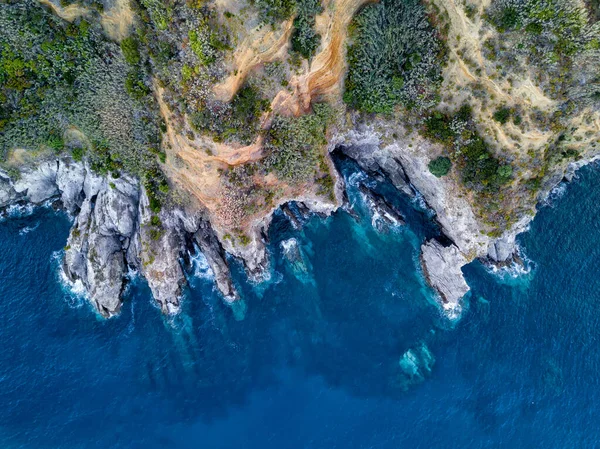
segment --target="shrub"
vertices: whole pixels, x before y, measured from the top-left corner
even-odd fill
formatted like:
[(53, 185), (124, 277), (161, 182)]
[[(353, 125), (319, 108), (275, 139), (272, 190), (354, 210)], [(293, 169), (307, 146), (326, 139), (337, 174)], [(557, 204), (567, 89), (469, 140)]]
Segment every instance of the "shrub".
[(505, 107), (501, 107), (494, 112), (493, 115), (494, 120), (502, 124), (506, 124), (507, 123), (509, 119), (511, 114), (511, 110), (509, 108)]
[(79, 146), (74, 148), (71, 151), (73, 159), (78, 162), (82, 161), (85, 151), (85, 149)]
[(210, 134), (219, 141), (232, 139), (245, 144), (251, 143), (255, 138), (259, 130), (260, 118), (270, 105), (269, 101), (261, 97), (260, 93), (255, 86), (247, 84), (240, 89), (229, 104), (216, 101), (208, 104), (201, 110), (192, 115), (191, 123), (196, 131)]
[(320, 44), (321, 36), (315, 32), (315, 16), (321, 13), (323, 10), (320, 0), (298, 0), (297, 10), (298, 12), (294, 22), (294, 29), (291, 38), (291, 50), (300, 54), (305, 58), (311, 60)]
[(431, 173), (438, 178), (447, 175), (451, 168), (452, 164), (451, 160), (447, 157), (441, 156), (429, 162), (428, 167)]
[(142, 73), (138, 70), (131, 70), (128, 74), (125, 80), (125, 87), (127, 91), (133, 99), (140, 100), (149, 94), (150, 90), (144, 82)]
[(324, 104), (314, 104), (314, 113), (295, 118), (277, 116), (274, 120), (265, 142), (265, 148), (268, 154), (264, 162), (266, 168), (275, 172), (279, 178), (295, 183), (301, 183), (314, 179), (318, 171), (323, 147), (326, 143), (325, 135), (327, 128), (333, 117), (333, 111), (330, 105)]
[(502, 35), (503, 49), (500, 53), (503, 62), (514, 70), (534, 70), (540, 86), (544, 89), (545, 93), (555, 99), (564, 100), (568, 99), (573, 100), (582, 107), (599, 107), (596, 95), (600, 90), (600, 79), (596, 76), (599, 56), (600, 28), (596, 25), (591, 23), (589, 15), (582, 2), (575, 0), (494, 0), (488, 10), (486, 16)]
[(139, 48), (139, 44), (137, 40), (133, 35), (122, 40), (121, 44), (121, 48), (124, 56), (127, 63), (131, 65), (138, 65), (141, 59)]
[[(155, 155), (148, 150), (159, 143), (160, 135), (156, 110), (151, 107), (151, 99), (143, 105), (132, 99), (126, 89), (129, 68), (125, 61), (119, 45), (106, 39), (99, 25), (80, 21), (77, 30), (32, 0), (23, 0), (18, 2), (0, 2), (0, 74), (0, 123), (3, 128), (0, 134), (0, 159), (5, 157), (9, 149), (17, 147), (35, 151), (42, 147), (50, 147), (57, 151), (63, 151), (65, 144), (62, 138), (64, 129), (74, 128), (83, 133), (91, 143), (87, 151), (91, 166), (100, 173), (117, 173), (122, 170), (140, 176), (151, 167), (158, 165)], [(148, 91), (144, 84), (135, 86), (142, 75), (135, 75), (129, 81), (132, 90), (139, 88)], [(83, 149), (75, 148), (72, 157), (83, 156)]]
[(230, 48), (226, 42), (227, 36), (223, 36), (223, 31), (216, 24), (211, 22), (210, 17), (207, 15), (201, 18), (198, 26), (194, 29), (188, 32), (190, 47), (199, 59), (201, 64), (207, 66), (213, 64), (217, 59), (221, 52)]
[[(479, 191), (493, 191), (509, 181), (512, 175), (512, 167), (508, 164), (502, 164), (492, 153), (483, 139), (478, 134), (471, 115), (471, 107), (463, 106), (454, 114), (444, 114), (438, 111), (433, 112), (424, 122), (421, 132), (425, 137), (443, 144), (451, 152), (451, 156), (457, 164), (461, 177), (462, 182), (469, 188)], [(449, 161), (439, 161), (446, 158), (438, 158), (429, 164), (430, 171), (437, 176), (442, 176), (448, 172), (443, 173), (442, 169), (446, 167)]]
[(438, 90), (441, 83), (441, 56), (443, 47), (429, 21), (424, 7), (419, 0), (383, 0), (379, 3), (370, 4), (363, 8), (354, 19), (352, 37), (353, 41), (348, 50), (348, 73), (346, 78), (344, 100), (351, 106), (363, 112), (390, 113), (397, 104), (422, 109), (429, 108), (438, 102)]
[(296, 0), (252, 0), (252, 2), (257, 9), (261, 20), (266, 23), (274, 24), (290, 18), (294, 13), (296, 6)]

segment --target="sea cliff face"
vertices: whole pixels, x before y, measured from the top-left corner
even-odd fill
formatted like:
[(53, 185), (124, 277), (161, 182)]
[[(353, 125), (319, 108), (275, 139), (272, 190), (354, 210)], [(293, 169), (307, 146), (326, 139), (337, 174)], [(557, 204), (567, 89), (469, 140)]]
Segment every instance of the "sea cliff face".
[[(65, 158), (55, 158), (22, 169), (17, 179), (12, 179), (7, 173), (0, 171), (0, 209), (23, 201), (37, 205), (50, 201), (60, 205), (73, 217), (73, 224), (65, 248), (62, 268), (68, 280), (84, 288), (92, 305), (104, 318), (118, 314), (122, 303), (121, 295), (131, 269), (136, 270), (147, 280), (155, 300), (165, 314), (177, 313), (186, 279), (182, 261), (185, 255), (197, 248), (204, 254), (213, 272), (216, 286), (228, 305), (241, 299), (232, 281), (227, 253), (242, 261), (250, 279), (260, 283), (268, 275), (270, 262), (266, 247), (266, 235), (273, 211), (253, 224), (253, 239), (245, 245), (236, 245), (216, 232), (202, 211), (184, 207), (165, 208), (160, 214), (160, 230), (151, 224), (152, 218), (147, 194), (137, 179), (126, 175), (117, 178), (98, 176), (84, 163)], [(433, 150), (426, 141), (412, 140), (410, 144), (399, 142), (383, 145), (379, 135), (369, 128), (332, 137), (329, 148), (339, 150), (358, 163), (365, 172), (385, 176), (398, 191), (410, 196), (420, 195), (434, 214), (442, 235), (422, 242), (420, 259), (425, 279), (438, 294), (441, 308), (450, 319), (460, 318), (463, 307), (462, 301), (469, 288), (463, 277), (461, 268), (476, 258), (492, 264), (504, 265), (518, 259), (515, 237), (526, 229), (534, 214), (525, 215), (512, 227), (496, 238), (487, 235), (467, 200), (456, 194), (451, 180), (433, 176), (427, 169), (428, 156)], [(385, 198), (361, 184), (359, 190), (372, 214), (388, 224), (403, 224), (402, 214), (391, 206)], [(326, 216), (336, 209), (332, 205), (308, 200), (298, 202), (301, 214), (319, 213)], [(303, 217), (296, 216), (285, 203), (281, 208), (294, 227), (301, 227)], [(567, 167), (567, 179), (582, 165), (582, 161)], [(338, 180), (338, 196), (343, 197), (341, 176)], [(558, 182), (565, 177), (558, 172), (554, 178)]]
[(227, 283), (228, 268), (222, 247), (209, 227), (181, 220), (182, 212), (174, 209), (161, 213), (162, 228), (158, 231), (150, 228), (149, 200), (138, 180), (125, 175), (118, 178), (102, 177), (92, 172), (87, 165), (63, 158), (45, 161), (32, 168), (23, 168), (18, 179), (13, 181), (6, 173), (0, 172), (0, 207), (6, 207), (19, 202), (28, 202), (37, 205), (50, 201), (59, 203), (74, 219), (69, 238), (65, 248), (62, 269), (69, 280), (84, 287), (92, 304), (101, 315), (108, 317), (118, 314), (121, 306), (121, 295), (129, 269), (138, 270), (147, 280), (155, 300), (165, 313), (178, 312), (182, 286), (186, 283), (181, 263), (181, 256), (186, 247), (185, 235), (193, 233), (217, 276), (219, 288), (227, 298), (238, 299), (232, 285)]
[[(152, 218), (147, 194), (138, 180), (126, 175), (116, 178), (96, 175), (86, 163), (75, 162), (68, 158), (57, 158), (43, 161), (32, 167), (23, 167), (17, 179), (13, 179), (6, 173), (0, 170), (0, 209), (19, 203), (41, 204), (51, 202), (65, 209), (73, 218), (73, 224), (64, 251), (62, 269), (70, 282), (84, 288), (92, 305), (105, 318), (118, 314), (122, 303), (121, 296), (130, 269), (138, 271), (147, 281), (155, 300), (165, 314), (179, 312), (182, 289), (186, 282), (181, 258), (196, 246), (205, 256), (213, 272), (216, 286), (227, 304), (241, 300), (232, 280), (227, 256), (228, 252), (242, 261), (249, 277), (257, 282), (265, 278), (269, 265), (264, 234), (270, 222), (271, 214), (256, 223), (253, 229), (255, 236), (248, 244), (235, 246), (227, 239), (220, 238), (201, 211), (188, 208), (166, 208), (160, 212), (160, 229), (151, 224)], [(321, 213), (331, 213), (332, 206), (313, 203), (307, 200), (308, 205)]]

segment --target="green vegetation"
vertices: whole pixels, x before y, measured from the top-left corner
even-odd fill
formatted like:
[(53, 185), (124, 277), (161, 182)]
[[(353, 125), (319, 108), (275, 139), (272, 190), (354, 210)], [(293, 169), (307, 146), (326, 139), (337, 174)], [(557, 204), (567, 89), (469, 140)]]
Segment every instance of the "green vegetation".
[(124, 56), (127, 63), (131, 65), (136, 65), (140, 63), (141, 59), (139, 48), (139, 43), (135, 36), (131, 36), (124, 39), (121, 43), (121, 48)]
[(429, 22), (425, 9), (419, 0), (382, 0), (381, 2), (367, 5), (355, 18), (351, 30), (352, 43), (348, 50), (349, 69), (345, 84), (344, 100), (352, 107), (368, 113), (390, 113), (396, 105), (401, 104), (408, 108), (427, 109), (438, 103), (438, 92), (441, 81), (441, 68), (445, 55), (443, 44), (436, 36), (436, 32)]
[(166, 30), (168, 27), (172, 17), (172, 11), (169, 5), (169, 2), (162, 0), (140, 0), (141, 2), (148, 12), (151, 19), (156, 26), (160, 30)]
[(321, 0), (251, 0), (258, 11), (259, 18), (264, 23), (274, 25), (295, 15), (294, 22), (294, 27), (291, 38), (291, 51), (296, 53), (309, 60), (313, 57), (320, 43), (321, 36), (315, 32), (315, 16), (319, 14), (323, 11)]
[(444, 176), (448, 174), (452, 166), (452, 161), (447, 157), (441, 156), (432, 160), (428, 165), (430, 172), (435, 176), (439, 178)]
[(221, 52), (230, 49), (229, 45), (225, 42), (223, 33), (211, 23), (208, 15), (201, 17), (197, 27), (188, 32), (188, 36), (191, 49), (199, 59), (202, 65), (209, 65), (214, 63)]
[(230, 103), (226, 103), (215, 101), (208, 103), (207, 106), (192, 115), (191, 124), (197, 132), (210, 134), (218, 141), (234, 140), (244, 144), (250, 144), (255, 138), (259, 130), (260, 118), (269, 107), (269, 101), (261, 97), (259, 91), (251, 85), (244, 85), (238, 92)]
[(297, 15), (294, 21), (294, 29), (291, 38), (291, 50), (301, 55), (305, 58), (310, 60), (315, 55), (316, 51), (320, 44), (321, 36), (315, 32), (315, 16), (319, 14), (323, 11), (321, 0), (298, 0), (297, 9)]
[(260, 19), (264, 22), (274, 24), (290, 18), (294, 14), (296, 7), (296, 0), (251, 0), (254, 5), (258, 10)]
[(493, 115), (494, 120), (502, 124), (506, 124), (511, 116), (511, 112), (510, 108), (505, 107), (501, 107), (494, 112)]
[(315, 104), (313, 107), (314, 113), (296, 118), (292, 118), (277, 116), (274, 120), (265, 142), (265, 149), (269, 152), (264, 162), (266, 169), (274, 171), (278, 177), (289, 182), (300, 183), (309, 181), (315, 178), (320, 168), (323, 155), (323, 147), (326, 143), (326, 130), (333, 117), (333, 109), (327, 104)]
[[(503, 163), (493, 155), (484, 140), (478, 135), (471, 114), (470, 106), (464, 106), (454, 114), (444, 114), (437, 111), (430, 115), (425, 121), (422, 133), (427, 138), (444, 144), (450, 153), (450, 158), (456, 163), (461, 175), (461, 180), (467, 187), (479, 192), (494, 192), (501, 186), (509, 182), (512, 176), (512, 167), (507, 163)], [(438, 169), (442, 165), (438, 162), (434, 168)], [(430, 170), (434, 173), (430, 164)]]
[[(121, 46), (106, 39), (98, 25), (93, 25), (84, 20), (68, 23), (53, 15), (33, 0), (25, 0), (18, 3), (0, 3), (0, 161), (4, 161), (10, 149), (18, 147), (33, 151), (48, 150), (59, 153), (69, 149), (74, 160), (89, 159), (92, 167), (100, 173), (110, 173), (118, 177), (121, 169), (143, 178), (151, 172), (159, 172), (155, 155), (149, 149), (160, 145), (160, 133), (155, 106), (149, 98), (137, 40), (133, 38), (124, 40)], [(91, 144), (85, 146), (65, 132), (69, 129), (75, 129), (82, 133)], [(135, 98), (144, 99), (142, 103)]]
[(597, 62), (600, 58), (600, 28), (592, 24), (587, 10), (577, 0), (494, 0), (485, 15), (501, 34), (497, 39), (486, 44), (488, 59), (501, 61), (504, 69), (516, 72), (533, 69), (538, 83), (548, 95), (557, 100), (574, 102), (571, 112), (575, 110), (574, 106), (598, 108), (600, 93), (600, 75), (597, 70)]

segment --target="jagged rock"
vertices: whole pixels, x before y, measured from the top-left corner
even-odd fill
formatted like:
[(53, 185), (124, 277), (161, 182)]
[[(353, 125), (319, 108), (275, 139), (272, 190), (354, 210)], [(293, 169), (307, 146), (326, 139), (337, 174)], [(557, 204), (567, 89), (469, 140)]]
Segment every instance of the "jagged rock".
[(72, 214), (76, 214), (85, 198), (83, 186), (86, 178), (86, 170), (83, 164), (70, 161), (66, 159), (60, 161), (58, 166), (56, 178), (56, 184), (61, 194), (61, 199), (66, 210)]
[(59, 162), (55, 160), (41, 162), (35, 168), (29, 167), (22, 170), (19, 179), (13, 182), (13, 187), (16, 193), (22, 195), (24, 199), (34, 204), (40, 204), (47, 200), (59, 195), (59, 191), (56, 180)]
[(509, 261), (513, 257), (515, 248), (515, 244), (514, 240), (506, 238), (500, 238), (490, 243), (488, 251), (488, 256), (492, 261), (500, 263), (504, 263)]
[(383, 231), (382, 224), (383, 223), (393, 226), (397, 226), (405, 224), (404, 218), (398, 210), (385, 200), (385, 198), (373, 191), (363, 184), (360, 184), (358, 188), (365, 200), (373, 216), (373, 226), (379, 231)]
[(292, 210), (289, 204), (287, 203), (281, 206), (282, 213), (286, 216), (286, 217), (289, 221), (294, 229), (298, 230), (302, 228), (302, 223), (301, 219), (296, 213), (296, 211)]
[(162, 226), (158, 227), (151, 224), (151, 213), (147, 196), (143, 190), (139, 204), (139, 232), (134, 240), (134, 247), (141, 260), (139, 266), (143, 275), (146, 279), (151, 290), (154, 298), (160, 306), (163, 313), (171, 314), (176, 313), (180, 310), (180, 301), (182, 289), (186, 282), (180, 261), (181, 252), (184, 245), (178, 220), (168, 212), (161, 215)]
[(139, 200), (139, 188), (132, 178), (124, 177), (110, 181), (102, 180), (89, 172), (81, 186), (86, 195), (72, 229), (65, 252), (63, 267), (68, 278), (73, 282), (81, 282), (89, 294), (90, 301), (102, 315), (108, 317), (118, 314), (121, 304), (121, 293), (124, 285), (127, 268), (125, 255), (136, 228), (137, 207)]
[(225, 252), (209, 222), (204, 220), (199, 223), (199, 227), (197, 231), (194, 235), (194, 239), (207, 260), (214, 274), (215, 280), (217, 287), (224, 297), (227, 302), (232, 302), (239, 299), (239, 295), (233, 284), (229, 267), (225, 256)]
[(421, 246), (422, 253), (421, 258), (421, 264), (426, 278), (428, 282), (439, 294), (441, 298), (443, 307), (450, 319), (459, 317), (462, 309), (461, 300), (470, 289), (465, 280), (462, 273), (461, 267), (467, 264), (468, 261), (455, 245), (444, 247), (441, 243), (434, 239), (428, 241)]
[(380, 147), (380, 140), (378, 135), (367, 129), (362, 132), (351, 131), (346, 137), (343, 144), (338, 147), (345, 155), (356, 161), (361, 168), (369, 173), (382, 175), (389, 179), (394, 186), (399, 190), (410, 196), (414, 195), (407, 176), (400, 162), (395, 158), (393, 154), (385, 149)]
[(20, 196), (14, 189), (11, 181), (9, 177), (0, 171), (0, 208), (3, 208), (9, 205), (18, 200)]

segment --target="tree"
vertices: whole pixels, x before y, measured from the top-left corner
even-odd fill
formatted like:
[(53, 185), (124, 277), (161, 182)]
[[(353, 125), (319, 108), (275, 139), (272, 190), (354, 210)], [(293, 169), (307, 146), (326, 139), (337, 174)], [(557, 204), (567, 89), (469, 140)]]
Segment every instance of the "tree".
[(447, 157), (441, 156), (429, 162), (428, 167), (431, 173), (435, 176), (439, 178), (448, 174), (452, 166), (452, 161)]

